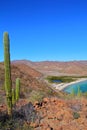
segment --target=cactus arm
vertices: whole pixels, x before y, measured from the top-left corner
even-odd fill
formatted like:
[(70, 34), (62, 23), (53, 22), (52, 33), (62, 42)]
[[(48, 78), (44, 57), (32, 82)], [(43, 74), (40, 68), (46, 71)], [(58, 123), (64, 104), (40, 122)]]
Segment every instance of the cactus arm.
[(15, 93), (15, 89), (12, 89), (12, 104), (14, 107), (15, 102), (16, 104)]
[(19, 99), (20, 93), (20, 79), (18, 77), (16, 80), (16, 101), (20, 100)]

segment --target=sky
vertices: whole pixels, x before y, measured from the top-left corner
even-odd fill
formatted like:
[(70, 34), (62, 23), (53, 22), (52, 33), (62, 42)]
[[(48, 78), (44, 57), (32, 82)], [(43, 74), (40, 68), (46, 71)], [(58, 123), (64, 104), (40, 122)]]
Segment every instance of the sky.
[(20, 60), (25, 59), (33, 61), (42, 61), (46, 60), (53, 61), (62, 61), (83, 60), (87, 60), (87, 0), (0, 0), (0, 61), (4, 61), (3, 50), (3, 34), (6, 30), (9, 34), (10, 42), (10, 52), (11, 60)]

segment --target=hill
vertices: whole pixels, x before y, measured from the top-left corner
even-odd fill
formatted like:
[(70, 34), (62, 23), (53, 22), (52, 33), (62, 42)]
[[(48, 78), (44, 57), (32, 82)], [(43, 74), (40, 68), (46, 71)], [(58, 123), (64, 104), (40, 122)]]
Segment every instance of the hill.
[[(15, 84), (16, 78), (20, 78), (21, 87), (20, 91), (21, 89), (21, 98), (25, 98), (27, 99), (31, 97), (32, 94), (32, 97), (38, 93), (41, 95), (38, 95), (42, 97), (39, 97), (39, 98), (43, 97), (58, 94), (55, 92), (42, 80), (41, 79), (43, 75), (39, 72), (25, 64), (19, 63), (12, 63), (11, 65), (12, 83), (12, 87), (15, 87)], [(4, 88), (4, 64), (2, 63), (0, 63), (0, 102), (3, 102), (4, 100), (5, 95)]]
[(12, 62), (12, 66), (13, 65), (18, 68), (23, 72), (25, 72), (25, 74), (28, 74), (34, 78), (39, 78), (43, 76), (44, 75), (40, 72), (31, 67), (30, 66), (30, 65), (26, 63), (26, 64), (22, 62)]
[(17, 63), (23, 63), (28, 65), (29, 66), (42, 73), (45, 75), (87, 75), (87, 61), (73, 61), (65, 62), (51, 61), (34, 62), (25, 60), (21, 60), (23, 61), (17, 61)]
[[(1, 130), (7, 129), (7, 127), (13, 129), (17, 130), (26, 129), (39, 130), (37, 129), (44, 130), (74, 130), (72, 129), (81, 130), (79, 129), (86, 130), (87, 128), (87, 99), (84, 97), (69, 97), (61, 92), (56, 92), (51, 89), (43, 80), (43, 75), (44, 73), (46, 76), (46, 71), (50, 72), (51, 70), (55, 73), (58, 68), (59, 70), (58, 65), (63, 68), (64, 67), (68, 68), (71, 64), (73, 68), (79, 65), (79, 63), (68, 62), (68, 63), (64, 62), (60, 63), (61, 62), (44, 62), (18, 61), (14, 61), (16, 62), (12, 62), (11, 66), (12, 80), (12, 86), (15, 87), (15, 81), (17, 77), (20, 78), (21, 84), (21, 97), (19, 101), (16, 105), (16, 108), (13, 114), (13, 120), (8, 119), (5, 114), (6, 110), (6, 106), (4, 105), (3, 104), (5, 100), (4, 85), (4, 64), (0, 62), (0, 117), (1, 127), (0, 125)], [(80, 66), (82, 67), (86, 66), (86, 62), (81, 62)], [(63, 74), (62, 71), (57, 72)], [(79, 73), (81, 74), (82, 69)], [(41, 71), (45, 72), (42, 74)], [(64, 74), (66, 74), (65, 72), (64, 70)], [(74, 71), (77, 72), (79, 71)]]

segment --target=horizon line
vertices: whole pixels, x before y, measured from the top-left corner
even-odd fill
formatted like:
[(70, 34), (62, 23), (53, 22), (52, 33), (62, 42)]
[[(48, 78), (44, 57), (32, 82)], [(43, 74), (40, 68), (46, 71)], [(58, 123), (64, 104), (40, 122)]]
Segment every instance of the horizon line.
[[(87, 61), (87, 59), (81, 60), (35, 60), (23, 59), (14, 59), (10, 61), (13, 62), (20, 61), (24, 61), (37, 62), (74, 62)], [(0, 62), (4, 62), (4, 60), (0, 61)]]

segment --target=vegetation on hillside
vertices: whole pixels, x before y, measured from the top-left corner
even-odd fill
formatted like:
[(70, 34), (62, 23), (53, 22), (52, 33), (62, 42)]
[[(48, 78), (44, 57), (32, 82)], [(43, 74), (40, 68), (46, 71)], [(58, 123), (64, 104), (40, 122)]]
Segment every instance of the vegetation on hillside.
[[(54, 83), (54, 80), (58, 80), (62, 82), (63, 83), (67, 83), (75, 81), (79, 78), (87, 78), (87, 76), (49, 76), (46, 78), (50, 83)], [(57, 83), (57, 82), (56, 81), (56, 83)]]
[(49, 82), (54, 83), (54, 80), (58, 80), (64, 83), (69, 82), (71, 82), (77, 80), (72, 77), (68, 76), (49, 76), (46, 78)]

